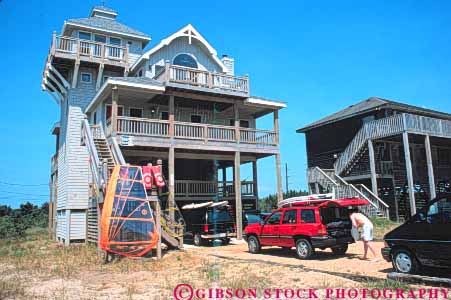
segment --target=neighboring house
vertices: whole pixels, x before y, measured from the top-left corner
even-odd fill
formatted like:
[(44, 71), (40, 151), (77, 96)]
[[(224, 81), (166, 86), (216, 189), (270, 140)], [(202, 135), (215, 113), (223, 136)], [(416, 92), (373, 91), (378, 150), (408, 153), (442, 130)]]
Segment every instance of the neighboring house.
[[(168, 202), (180, 204), (218, 199), (229, 200), (236, 213), (236, 222), (240, 223), (243, 209), (256, 210), (258, 197), (257, 182), (257, 160), (274, 155), (276, 163), (272, 172), (277, 179), (277, 192), (280, 200), (282, 196), (280, 169), (278, 111), (287, 105), (277, 101), (251, 96), (248, 76), (234, 76), (234, 59), (227, 56), (219, 58), (216, 51), (192, 25), (188, 25), (154, 45), (147, 51), (142, 51), (150, 41), (150, 36), (117, 22), (117, 12), (105, 7), (94, 7), (89, 18), (66, 20), (61, 35), (54, 34), (43, 77), (43, 89), (49, 92), (61, 108), (61, 115), (52, 132), (57, 138), (57, 151), (52, 159), (51, 222), (50, 226), (56, 239), (67, 244), (76, 241), (95, 240), (97, 232), (97, 213), (101, 207), (104, 184), (108, 179), (109, 170), (116, 164), (144, 165), (162, 160), (164, 174), (168, 182), (169, 190)], [(268, 114), (274, 114), (274, 127), (268, 130), (256, 129), (256, 119)], [(240, 175), (240, 165), (252, 163), (253, 177), (244, 181)], [(233, 169), (233, 178), (227, 178), (227, 169)]]
[(372, 209), (367, 211), (369, 214), (389, 217), (393, 219), (406, 219), (439, 192), (450, 191), (451, 163), (451, 114), (440, 112), (378, 98), (369, 98), (297, 130), (297, 133), (305, 133), (308, 163), (308, 180), (310, 189), (317, 192), (330, 191), (346, 196), (367, 197), (373, 204)]

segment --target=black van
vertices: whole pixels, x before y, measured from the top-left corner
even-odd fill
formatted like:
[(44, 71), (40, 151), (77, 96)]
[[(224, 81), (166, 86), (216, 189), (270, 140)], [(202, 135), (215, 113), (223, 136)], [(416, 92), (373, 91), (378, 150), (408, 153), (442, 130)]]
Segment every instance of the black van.
[(183, 209), (181, 211), (185, 221), (185, 238), (189, 240), (193, 240), (193, 243), (197, 246), (201, 246), (206, 241), (210, 242), (216, 239), (221, 239), (223, 246), (229, 243), (231, 237), (236, 237), (236, 227), (232, 216), (229, 211), (227, 206), (222, 206), (220, 207), (204, 207), (191, 209), (187, 210)]
[(381, 251), (383, 256), (387, 261), (391, 261), (395, 270), (401, 273), (415, 273), (421, 267), (426, 267), (451, 268), (451, 193), (439, 194), (434, 200), (430, 201), (426, 207), (413, 216), (405, 223), (385, 235), (385, 246)]

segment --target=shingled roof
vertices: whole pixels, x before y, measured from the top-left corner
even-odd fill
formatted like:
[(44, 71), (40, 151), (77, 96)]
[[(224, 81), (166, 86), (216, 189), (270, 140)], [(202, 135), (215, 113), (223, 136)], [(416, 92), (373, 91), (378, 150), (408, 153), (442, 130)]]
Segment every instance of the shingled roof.
[(325, 117), (306, 126), (296, 130), (296, 132), (301, 133), (324, 125), (329, 124), (373, 111), (382, 108), (389, 108), (412, 113), (419, 113), (423, 115), (444, 119), (451, 120), (451, 114), (423, 108), (394, 101), (376, 97), (372, 97), (357, 103), (326, 117)]
[[(102, 6), (95, 6), (92, 10), (90, 16), (86, 18), (69, 19), (65, 21), (63, 31), (64, 32), (66, 26), (75, 26), (92, 28), (97, 29), (103, 31), (108, 31), (116, 33), (120, 35), (131, 36), (145, 40), (150, 41), (150, 36), (144, 33), (134, 29), (115, 20), (117, 13), (116, 11), (110, 8)], [(97, 14), (94, 12), (103, 13), (103, 16)]]

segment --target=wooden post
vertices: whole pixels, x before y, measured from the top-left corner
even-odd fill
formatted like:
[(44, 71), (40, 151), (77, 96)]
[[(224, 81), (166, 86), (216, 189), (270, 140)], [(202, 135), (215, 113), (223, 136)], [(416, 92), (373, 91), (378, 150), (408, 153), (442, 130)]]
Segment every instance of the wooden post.
[(258, 180), (257, 163), (257, 159), (254, 161), (252, 161), (253, 179), (254, 196), (256, 197), (258, 204)]
[(117, 130), (117, 126), (118, 106), (118, 87), (116, 86), (115, 85), (112, 89), (112, 98), (111, 125), (112, 130), (111, 135), (114, 136), (116, 135)]
[(97, 91), (100, 87), (102, 82), (103, 73), (104, 69), (104, 65), (102, 62), (99, 66), (98, 74), (97, 75), (96, 89)]
[(370, 138), (368, 141), (368, 143), (369, 159), (371, 176), (371, 180), (372, 192), (376, 195), (378, 195), (378, 190), (376, 173), (375, 156), (374, 151), (373, 142)]
[(174, 132), (175, 110), (175, 102), (174, 97), (175, 96), (171, 95), (169, 97), (169, 136), (172, 140), (174, 137)]
[(78, 60), (76, 60), (74, 69), (73, 73), (72, 82), (72, 88), (76, 88), (78, 79), (78, 75), (79, 71), (80, 61)]
[(159, 201), (155, 201), (155, 217), (156, 225), (158, 232), (157, 254), (157, 258), (160, 259), (162, 258), (161, 236), (162, 235), (161, 216), (161, 210), (160, 203)]
[(54, 220), (53, 211), (53, 200), (54, 202), (53, 196), (54, 198), (53, 191), (53, 186), (54, 182), (53, 181), (53, 175), (54, 177), (53, 173), (51, 176), (50, 185), (49, 183), (50, 189), (49, 205), (48, 210), (48, 235), (49, 239), (52, 239), (53, 231), (53, 218)]
[(168, 163), (169, 185), (168, 205), (170, 218), (171, 221), (174, 221), (174, 210), (173, 210), (175, 206), (175, 178), (174, 174), (175, 164), (175, 151), (174, 146), (171, 145), (169, 149)]
[(429, 189), (430, 193), (430, 200), (434, 199), (436, 196), (436, 191), (434, 173), (432, 157), (431, 150), (430, 140), (430, 136), (426, 134), (425, 139), (425, 148), (427, 164), (428, 172)]
[(278, 110), (273, 111), (274, 125), (275, 139), (276, 145), (279, 145), (279, 117)]
[(315, 187), (315, 194), (319, 194), (320, 193), (319, 189), (319, 185), (318, 182), (316, 182), (314, 183)]
[(170, 64), (169, 60), (166, 60), (165, 63), (165, 79), (166, 83), (169, 83), (171, 78), (170, 77)]
[(222, 193), (223, 195), (221, 196), (225, 197), (226, 196), (227, 176), (227, 170), (225, 164), (222, 168), (222, 178), (223, 184)]
[(410, 152), (409, 143), (408, 133), (406, 131), (404, 132), (403, 133), (403, 142), (405, 157), (406, 169), (407, 183), (408, 181), (409, 196), (411, 212), (411, 215), (414, 215), (416, 212), (416, 207), (414, 190), (414, 186), (412, 168), (412, 164), (410, 156)]
[(281, 168), (281, 164), (280, 153), (278, 153), (275, 155), (276, 167), (277, 186), (277, 196), (278, 202), (282, 201), (283, 199), (282, 181)]
[(52, 42), (51, 49), (50, 51), (53, 56), (55, 53), (55, 49), (57, 48), (56, 41), (57, 32), (55, 31), (53, 31), (52, 38)]
[(234, 168), (235, 169), (234, 176), (234, 180), (235, 194), (236, 204), (235, 202), (236, 207), (235, 212), (236, 210), (236, 219), (237, 235), (237, 239), (240, 240), (242, 239), (242, 232), (243, 228), (242, 219), (242, 211), (241, 190), (240, 169), (241, 160), (239, 151), (235, 151)]
[(239, 143), (240, 141), (240, 127), (239, 112), (239, 108), (237, 103), (234, 103), (234, 118), (235, 136), (236, 142)]

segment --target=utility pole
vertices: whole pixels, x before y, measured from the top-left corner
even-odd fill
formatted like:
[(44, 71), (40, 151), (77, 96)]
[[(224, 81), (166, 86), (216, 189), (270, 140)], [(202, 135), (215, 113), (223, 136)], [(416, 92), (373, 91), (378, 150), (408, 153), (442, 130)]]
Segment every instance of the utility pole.
[(289, 190), (289, 184), (288, 177), (289, 179), (288, 172), (288, 165), (289, 164), (285, 163), (285, 173), (286, 189), (287, 194)]

